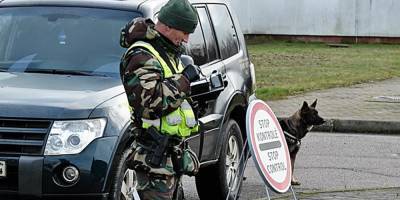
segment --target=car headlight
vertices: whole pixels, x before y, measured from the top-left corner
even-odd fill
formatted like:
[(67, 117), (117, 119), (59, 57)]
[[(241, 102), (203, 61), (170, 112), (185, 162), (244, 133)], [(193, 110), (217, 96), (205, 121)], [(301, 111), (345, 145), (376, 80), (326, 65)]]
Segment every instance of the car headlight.
[(54, 155), (75, 154), (79, 153), (90, 143), (95, 139), (103, 136), (104, 130), (106, 125), (106, 121), (103, 117), (98, 119), (81, 120), (61, 121), (55, 121), (52, 126), (46, 145), (44, 155)]

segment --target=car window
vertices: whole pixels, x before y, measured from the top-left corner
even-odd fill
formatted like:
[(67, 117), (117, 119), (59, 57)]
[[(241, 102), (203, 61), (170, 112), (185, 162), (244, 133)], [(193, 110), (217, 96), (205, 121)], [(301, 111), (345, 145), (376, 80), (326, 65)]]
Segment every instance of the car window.
[(189, 41), (187, 45), (187, 52), (193, 59), (195, 64), (199, 66), (204, 64), (208, 62), (208, 57), (206, 49), (206, 46), (203, 33), (202, 30), (201, 24), (199, 23), (195, 30), (189, 37)]
[(192, 56), (196, 65), (202, 65), (215, 60), (218, 58), (218, 52), (216, 43), (215, 38), (213, 34), (209, 18), (205, 7), (196, 7), (198, 13), (199, 19), (199, 23), (194, 33), (190, 35), (188, 47), (189, 49), (188, 53)]
[(141, 15), (137, 13), (125, 11), (106, 9), (67, 7), (15, 7), (0, 9), (0, 66), (9, 71), (18, 71), (22, 72), (30, 70), (53, 70), (82, 71), (90, 73), (107, 75), (119, 77), (119, 64), (121, 56), (126, 50), (119, 45), (120, 29), (131, 19)]
[(225, 59), (230, 57), (238, 53), (239, 47), (236, 31), (228, 10), (226, 6), (221, 4), (209, 4), (208, 6), (210, 14), (217, 38), (218, 43), (222, 58)]
[(200, 20), (199, 20), (202, 27), (205, 39), (206, 46), (208, 55), (208, 61), (211, 62), (217, 59), (218, 59), (218, 49), (215, 37), (213, 33), (213, 32), (210, 20), (206, 11), (205, 7), (201, 8), (200, 7), (198, 11), (199, 17)]

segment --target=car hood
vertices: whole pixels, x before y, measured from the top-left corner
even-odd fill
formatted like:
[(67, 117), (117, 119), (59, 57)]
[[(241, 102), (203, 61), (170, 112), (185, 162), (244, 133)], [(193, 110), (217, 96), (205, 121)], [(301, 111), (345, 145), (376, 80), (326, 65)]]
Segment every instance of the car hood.
[(0, 118), (31, 118), (54, 119), (80, 119), (88, 118), (93, 109), (104, 102), (120, 94), (125, 93), (121, 81), (117, 78), (94, 76), (79, 76), (65, 75), (45, 74), (23, 73), (12, 73), (0, 72)]

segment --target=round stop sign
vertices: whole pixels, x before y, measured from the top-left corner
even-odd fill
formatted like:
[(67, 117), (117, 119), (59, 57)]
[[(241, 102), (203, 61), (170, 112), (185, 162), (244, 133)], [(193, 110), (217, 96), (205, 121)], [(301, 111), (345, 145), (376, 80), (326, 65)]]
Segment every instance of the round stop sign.
[(289, 189), (291, 181), (291, 171), (290, 156), (283, 132), (276, 117), (268, 105), (264, 102), (260, 100), (253, 100), (250, 104), (247, 110), (246, 118), (247, 138), (253, 157), (260, 175), (263, 177), (265, 184), (270, 186), (275, 192), (284, 193)]

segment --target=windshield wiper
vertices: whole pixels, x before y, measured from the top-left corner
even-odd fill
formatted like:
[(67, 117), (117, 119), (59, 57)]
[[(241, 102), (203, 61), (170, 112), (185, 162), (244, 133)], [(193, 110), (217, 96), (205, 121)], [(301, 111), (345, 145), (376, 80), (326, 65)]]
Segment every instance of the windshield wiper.
[(89, 76), (104, 76), (106, 75), (99, 74), (95, 74), (83, 71), (64, 70), (61, 69), (28, 69), (24, 71), (27, 73), (37, 73), (54, 74), (72, 75)]
[(2, 68), (0, 66), (0, 72), (8, 72), (8, 69)]

